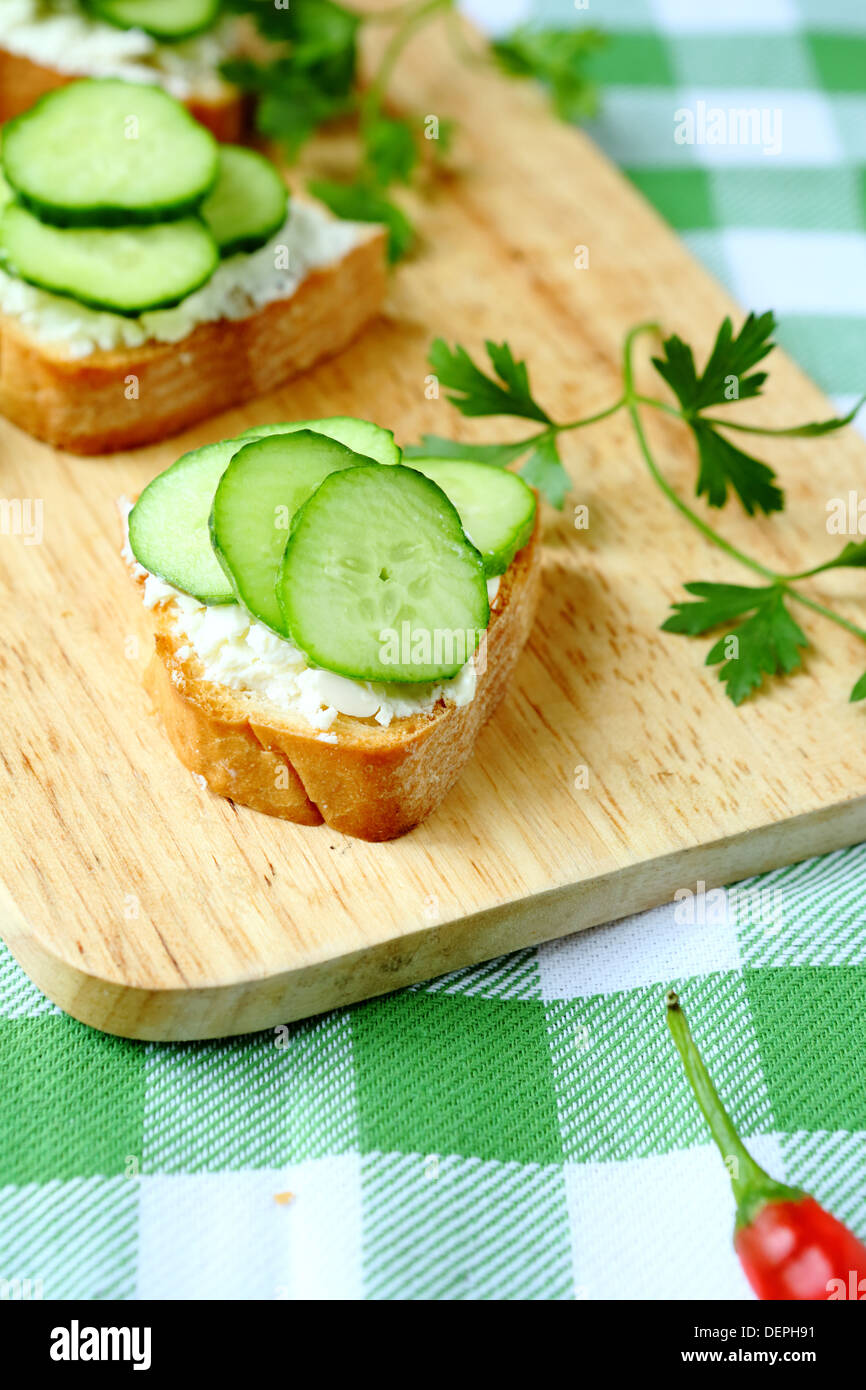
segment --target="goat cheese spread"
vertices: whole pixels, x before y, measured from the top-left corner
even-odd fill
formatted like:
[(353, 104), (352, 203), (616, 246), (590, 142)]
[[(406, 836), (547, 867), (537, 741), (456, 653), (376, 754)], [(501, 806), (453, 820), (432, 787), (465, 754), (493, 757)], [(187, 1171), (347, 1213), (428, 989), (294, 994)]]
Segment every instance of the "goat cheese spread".
[[(469, 705), (476, 693), (477, 675), (474, 659), (470, 659), (453, 679), (410, 687), (402, 684), (359, 682), (309, 665), (304, 654), (235, 604), (207, 606), (138, 566), (127, 542), (122, 553), (137, 575), (144, 578), (144, 604), (148, 609), (172, 600), (175, 631), (188, 643), (177, 651), (181, 661), (194, 654), (203, 665), (204, 679), (237, 690), (259, 694), (287, 713), (301, 718), (325, 735), (340, 714), (361, 718), (372, 718), (385, 728), (395, 719), (431, 711), (441, 699), (457, 706)], [(498, 577), (487, 581), (490, 604), (495, 604), (500, 582)], [(121, 504), (128, 516), (131, 503)], [(335, 734), (322, 741), (334, 742)]]
[(137, 347), (149, 341), (177, 342), (188, 336), (197, 325), (222, 319), (239, 320), (274, 301), (290, 297), (312, 270), (336, 262), (378, 230), (374, 225), (337, 220), (315, 205), (292, 201), (285, 225), (264, 246), (251, 253), (239, 253), (222, 261), (206, 284), (173, 307), (130, 317), (89, 308), (72, 298), (44, 291), (0, 269), (0, 312), (15, 318), (39, 339), (63, 344), (71, 358), (85, 357), (94, 351)]
[(235, 49), (235, 24), (230, 19), (217, 24), (210, 31), (177, 43), (162, 43), (141, 30), (119, 28), (86, 14), (78, 0), (0, 0), (0, 47), (13, 54), (65, 74), (90, 77), (118, 77), (132, 81), (158, 83), (177, 98), (217, 98), (226, 89), (218, 74), (218, 67)]

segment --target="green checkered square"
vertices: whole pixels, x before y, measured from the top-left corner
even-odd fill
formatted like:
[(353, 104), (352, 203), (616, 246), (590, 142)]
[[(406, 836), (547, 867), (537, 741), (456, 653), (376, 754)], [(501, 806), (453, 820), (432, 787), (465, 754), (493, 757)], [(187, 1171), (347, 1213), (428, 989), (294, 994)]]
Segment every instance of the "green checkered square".
[(745, 971), (745, 980), (767, 1086), (778, 1128), (785, 1130), (866, 1130), (866, 1069), (864, 1065), (864, 1019), (866, 1015), (866, 971), (856, 967), (831, 966), (826, 968), (792, 967)]
[(616, 84), (635, 86), (651, 86), (672, 87), (676, 79), (668, 44), (664, 38), (650, 31), (622, 31), (610, 34), (604, 47), (594, 54), (587, 69), (601, 86)]
[(823, 86), (830, 92), (857, 93), (862, 94), (866, 88), (866, 35), (810, 32), (805, 35), (815, 69)]
[(669, 223), (679, 230), (711, 229), (718, 225), (713, 199), (712, 177), (708, 171), (696, 168), (665, 168), (661, 169), (630, 169), (626, 171), (639, 189)]
[(126, 1172), (128, 1156), (140, 1156), (145, 1088), (145, 1046), (102, 1035), (66, 1017), (47, 1014), (34, 1018), (0, 1019), (0, 1055), (3, 1059), (3, 1084), (0, 1088), (0, 1183), (24, 1184), (98, 1175), (111, 1176)]
[(353, 1023), (358, 1124), (362, 1151), (449, 1154), (508, 1162), (550, 1164), (561, 1160), (562, 1154), (544, 1007), (540, 1002), (497, 1002), (409, 992), (371, 1003), (356, 1012)]

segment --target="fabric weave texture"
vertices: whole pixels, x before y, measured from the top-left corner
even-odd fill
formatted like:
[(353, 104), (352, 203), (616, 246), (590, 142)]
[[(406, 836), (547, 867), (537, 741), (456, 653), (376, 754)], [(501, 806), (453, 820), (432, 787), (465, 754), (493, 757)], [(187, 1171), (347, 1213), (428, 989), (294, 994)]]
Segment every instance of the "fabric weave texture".
[[(751, 1296), (731, 1247), (733, 1204), (725, 1171), (684, 1081), (664, 1024), (663, 990), (678, 988), (720, 1091), (757, 1158), (779, 1178), (805, 1187), (866, 1239), (866, 845), (789, 867), (729, 890), (625, 920), (282, 1030), (218, 1042), (151, 1046), (100, 1035), (68, 1018), (43, 998), (0, 946), (0, 1297), (115, 1299), (665, 1299)], [(777, 310), (781, 342), (843, 407), (863, 388), (866, 355), (866, 8), (857, 0), (594, 0), (587, 10), (559, 0), (522, 6), (540, 21), (598, 25), (612, 36), (594, 69), (603, 85), (603, 111), (588, 129), (745, 307)], [(698, 103), (781, 110), (781, 146), (675, 144), (674, 112)], [(512, 20), (520, 6), (474, 2), (475, 16)]]

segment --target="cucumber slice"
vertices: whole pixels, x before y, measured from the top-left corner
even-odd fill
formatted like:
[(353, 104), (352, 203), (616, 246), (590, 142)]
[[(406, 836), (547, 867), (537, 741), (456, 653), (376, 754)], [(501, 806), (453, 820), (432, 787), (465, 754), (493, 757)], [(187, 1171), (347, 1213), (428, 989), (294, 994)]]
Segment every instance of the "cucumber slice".
[(416, 470), (400, 466), (361, 465), (329, 475), (298, 514), (285, 550), (276, 592), (290, 638), (317, 666), (355, 679), (407, 683), (429, 682), (454, 677), (473, 652), (490, 618), (482, 558), (465, 537), (458, 514), (440, 488)]
[(210, 543), (209, 517), (217, 485), (232, 457), (243, 444), (231, 438), (189, 452), (150, 482), (142, 492), (129, 517), (129, 542), (133, 555), (144, 568), (205, 604), (216, 605), (236, 602), (235, 594)]
[(231, 460), (216, 489), (210, 521), (212, 544), (237, 597), (250, 613), (280, 635), (287, 635), (276, 593), (276, 582), (293, 518), (323, 480), (333, 472), (369, 462), (336, 441), (310, 431), (298, 431), (245, 443)]
[(271, 162), (256, 151), (233, 145), (221, 145), (219, 155), (219, 171), (216, 184), (201, 205), (200, 214), (214, 237), (223, 257), (242, 252), (251, 252), (264, 245), (285, 222), (288, 205), (288, 190)]
[(96, 17), (115, 27), (124, 29), (137, 28), (164, 42), (177, 42), (202, 33), (214, 24), (219, 12), (220, 0), (86, 0), (86, 8)]
[(85, 305), (126, 315), (136, 315), (152, 309), (174, 305), (205, 283), (219, 264), (219, 252), (207, 228), (196, 218), (145, 227), (105, 229), (63, 228), (46, 225), (17, 203), (8, 204), (0, 216), (0, 262), (11, 274), (41, 288), (72, 297)]
[(392, 432), (368, 421), (355, 418), (338, 416), (319, 419), (269, 424), (251, 427), (241, 437), (252, 437), (259, 438), (276, 434), (285, 434), (300, 430), (309, 430), (336, 440), (357, 453), (382, 464), (396, 464), (401, 462), (402, 452), (396, 443)]
[(181, 104), (157, 86), (112, 79), (84, 79), (47, 93), (32, 108), (4, 126), (2, 149), (3, 173), (18, 195), (42, 220), (63, 226), (111, 226), (169, 221), (194, 211), (217, 180), (218, 146), (210, 132), (196, 122)]
[(413, 459), (407, 465), (423, 473), (441, 487), (458, 511), (466, 535), (482, 554), (486, 575), (490, 577), (504, 573), (517, 552), (528, 541), (533, 529), (536, 512), (536, 498), (531, 488), (517, 475), (490, 464), (456, 459)]

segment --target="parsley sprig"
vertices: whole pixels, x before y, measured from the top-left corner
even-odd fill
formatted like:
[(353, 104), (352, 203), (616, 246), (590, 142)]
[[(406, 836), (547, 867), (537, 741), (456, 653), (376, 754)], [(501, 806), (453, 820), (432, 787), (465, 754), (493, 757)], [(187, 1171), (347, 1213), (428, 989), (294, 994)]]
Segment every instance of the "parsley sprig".
[[(773, 349), (774, 316), (769, 312), (748, 316), (737, 334), (729, 317), (722, 322), (702, 373), (697, 370), (693, 351), (677, 334), (666, 338), (652, 362), (660, 378), (670, 387), (678, 404), (638, 393), (634, 378), (634, 347), (639, 335), (660, 332), (656, 324), (639, 325), (627, 335), (623, 350), (623, 394), (611, 405), (585, 418), (556, 424), (532, 392), (526, 363), (516, 359), (508, 343), (485, 343), (492, 374), (478, 365), (464, 347), (435, 340), (428, 361), (449, 399), (465, 417), (508, 416), (535, 421), (543, 427), (530, 436), (507, 444), (463, 444), (431, 434), (405, 451), (409, 457), (464, 457), (503, 467), (524, 459), (519, 472), (557, 507), (562, 508), (571, 483), (559, 455), (559, 436), (625, 410), (630, 417), (638, 445), (651, 477), (678, 512), (711, 543), (761, 579), (753, 585), (692, 581), (683, 586), (691, 598), (676, 602), (661, 630), (690, 636), (717, 635), (705, 660), (717, 668), (727, 696), (738, 706), (770, 677), (787, 675), (799, 668), (810, 642), (793, 615), (792, 604), (822, 615), (866, 643), (866, 630), (800, 589), (799, 583), (836, 568), (866, 568), (866, 541), (847, 542), (838, 554), (796, 574), (773, 571), (729, 542), (674, 489), (658, 466), (643, 425), (642, 410), (648, 407), (679, 418), (692, 433), (697, 455), (696, 496), (721, 509), (735, 493), (747, 514), (779, 512), (784, 506), (784, 495), (770, 466), (732, 443), (722, 431), (779, 437), (823, 437), (852, 422), (866, 395), (845, 416), (776, 429), (728, 420), (710, 412), (732, 401), (759, 397), (767, 380), (767, 372), (755, 370)], [(851, 691), (851, 701), (866, 699), (866, 673)]]
[(653, 357), (653, 365), (674, 392), (680, 404), (680, 413), (695, 437), (700, 464), (697, 488), (698, 495), (705, 495), (711, 507), (723, 507), (731, 486), (750, 515), (759, 510), (767, 514), (783, 509), (784, 501), (772, 469), (731, 443), (718, 429), (723, 422), (706, 417), (705, 410), (731, 400), (751, 398), (760, 395), (768, 373), (751, 369), (771, 351), (775, 320), (771, 311), (756, 317), (751, 313), (736, 336), (729, 318), (724, 320), (703, 373), (697, 374), (692, 349), (675, 334), (664, 341), (662, 357)]
[[(310, 191), (341, 217), (387, 225), (391, 260), (400, 259), (414, 240), (414, 227), (390, 191), (395, 186), (410, 184), (425, 154), (439, 160), (447, 156), (455, 130), (451, 121), (437, 118), (435, 132), (425, 116), (396, 114), (388, 109), (388, 88), (394, 70), (409, 40), (429, 23), (444, 19), (458, 56), (472, 62), (494, 62), (509, 75), (539, 79), (549, 91), (554, 109), (565, 119), (583, 119), (597, 107), (597, 89), (586, 73), (586, 62), (604, 39), (593, 29), (557, 30), (524, 26), (479, 53), (467, 45), (457, 19), (457, 0), (410, 0), (370, 12), (332, 0), (291, 0), (290, 5), (277, 7), (262, 0), (226, 0), (230, 8), (249, 17), (267, 46), (261, 55), (231, 60), (222, 66), (225, 77), (257, 98), (257, 125), (262, 135), (280, 141), (289, 159), (295, 159), (306, 142), (322, 126), (345, 115), (357, 118), (360, 146), (357, 174), (350, 183), (323, 178), (310, 181)], [(358, 73), (358, 45), (363, 27), (387, 25), (391, 29), (378, 67), (367, 86), (362, 86)]]

